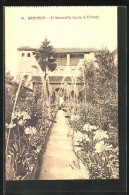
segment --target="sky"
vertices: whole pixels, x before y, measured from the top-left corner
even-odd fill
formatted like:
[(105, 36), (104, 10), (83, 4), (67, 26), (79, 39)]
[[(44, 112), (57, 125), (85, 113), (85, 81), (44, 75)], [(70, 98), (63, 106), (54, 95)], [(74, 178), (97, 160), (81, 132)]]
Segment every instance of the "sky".
[[(7, 70), (9, 70), (15, 76), (17, 70), (18, 58), (18, 53), (17, 48), (23, 46), (28, 46), (38, 48), (43, 40), (47, 37), (51, 41), (51, 45), (55, 47), (84, 47), (82, 48), (92, 47), (98, 49), (106, 46), (111, 52), (117, 48), (117, 7), (87, 7), (82, 7), (5, 7), (5, 65)], [(30, 19), (27, 17), (42, 17), (42, 19)], [(67, 17), (67, 19), (57, 19), (57, 17)]]

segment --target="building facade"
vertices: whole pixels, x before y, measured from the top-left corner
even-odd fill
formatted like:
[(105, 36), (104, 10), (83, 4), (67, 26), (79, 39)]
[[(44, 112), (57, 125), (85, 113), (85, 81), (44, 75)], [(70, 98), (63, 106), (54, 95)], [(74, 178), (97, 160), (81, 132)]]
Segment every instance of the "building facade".
[[(49, 81), (49, 83), (51, 94), (55, 91), (60, 88), (62, 84), (67, 84), (67, 89), (69, 85), (70, 87), (71, 92), (74, 91), (74, 87), (75, 81), (76, 83), (76, 92), (78, 97), (80, 92), (81, 93), (83, 87), (79, 78), (82, 76), (82, 68), (85, 62), (93, 61), (96, 66), (98, 66), (95, 62), (95, 53), (97, 50), (93, 48), (54, 48), (54, 56), (52, 57), (56, 58), (57, 67), (53, 72), (47, 70), (47, 77)], [(43, 73), (33, 53), (35, 50), (35, 48), (25, 47), (19, 47), (18, 50), (19, 63), (18, 66), (18, 74), (22, 74), (29, 75), (32, 77), (32, 82), (34, 86), (35, 83), (42, 84), (41, 76), (43, 76)], [(114, 62), (116, 66), (117, 63), (117, 50), (113, 53), (114, 57)], [(76, 77), (76, 81), (75, 80)]]
[[(53, 72), (49, 71), (47, 72), (49, 76), (74, 76), (72, 75), (78, 76), (80, 75), (79, 68), (79, 66), (83, 65), (83, 64), (85, 60), (89, 61), (93, 61), (94, 59), (94, 53), (96, 50), (92, 48), (55, 48), (54, 51), (54, 56), (52, 56), (56, 58), (57, 67), (56, 68)], [(18, 48), (18, 56), (19, 60), (18, 69), (18, 74), (24, 73), (30, 75), (34, 76), (38, 76), (42, 75), (42, 72), (37, 62), (33, 53), (35, 49), (34, 48), (26, 47), (20, 47), (22, 48)]]
[[(70, 89), (71, 93), (73, 93), (75, 89), (74, 90), (75, 81), (76, 83), (76, 93), (78, 97), (80, 92), (81, 94), (82, 86), (81, 82), (79, 78), (81, 77), (82, 73), (82, 67), (85, 61), (94, 61), (94, 54), (96, 50), (92, 48), (54, 48), (54, 55), (53, 57), (57, 59), (56, 60), (57, 65), (56, 69), (52, 72), (47, 70), (47, 73), (49, 81), (49, 86), (50, 94), (52, 94), (60, 88), (62, 87), (62, 85)], [(26, 47), (20, 47), (22, 48), (18, 48), (19, 61), (18, 68), (18, 74), (21, 74), (30, 75), (32, 78), (33, 87), (36, 83), (43, 85), (42, 84), (41, 76), (44, 74), (43, 73), (40, 67), (33, 54), (35, 50), (34, 48)], [(75, 80), (76, 77), (76, 81)]]

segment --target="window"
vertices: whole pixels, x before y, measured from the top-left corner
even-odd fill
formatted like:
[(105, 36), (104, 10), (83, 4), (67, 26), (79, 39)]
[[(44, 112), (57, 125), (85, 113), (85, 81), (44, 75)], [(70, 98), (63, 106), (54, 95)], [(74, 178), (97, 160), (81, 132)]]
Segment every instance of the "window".
[(67, 58), (67, 55), (65, 54), (60, 54), (60, 58)]
[(83, 59), (84, 58), (84, 54), (79, 54), (78, 53), (77, 58)]
[(76, 54), (72, 54), (71, 53), (70, 58), (76, 58)]
[(30, 57), (30, 53), (29, 54), (28, 52), (27, 57)]
[(24, 57), (25, 53), (22, 53), (22, 57)]
[(59, 58), (59, 54), (54, 54), (53, 57), (55, 58)]

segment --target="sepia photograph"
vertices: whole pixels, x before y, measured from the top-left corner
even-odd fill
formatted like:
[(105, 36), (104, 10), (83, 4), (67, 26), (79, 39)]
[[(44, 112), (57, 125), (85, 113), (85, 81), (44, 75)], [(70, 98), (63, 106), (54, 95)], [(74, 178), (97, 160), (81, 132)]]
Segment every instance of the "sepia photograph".
[(109, 7), (100, 6), (96, 7), (54, 7), (5, 7), (5, 149), (5, 179), (8, 180), (109, 180), (119, 179), (119, 147), (118, 124), (118, 70), (117, 17), (117, 6)]

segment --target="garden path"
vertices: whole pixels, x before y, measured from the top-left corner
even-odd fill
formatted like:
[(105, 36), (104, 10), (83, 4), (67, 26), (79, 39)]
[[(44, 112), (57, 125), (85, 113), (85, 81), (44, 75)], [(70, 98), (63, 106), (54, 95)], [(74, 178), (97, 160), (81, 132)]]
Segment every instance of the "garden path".
[(42, 162), (38, 180), (47, 180), (76, 179), (88, 179), (89, 177), (88, 171), (79, 161), (73, 151), (72, 144), (72, 140), (70, 136), (68, 136), (68, 133), (69, 127), (66, 121), (65, 114), (62, 110), (57, 111), (56, 119), (56, 123), (54, 123), (53, 128), (52, 126), (51, 132), (48, 143), (47, 142), (46, 150), (42, 157)]

